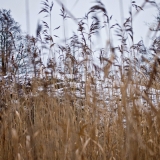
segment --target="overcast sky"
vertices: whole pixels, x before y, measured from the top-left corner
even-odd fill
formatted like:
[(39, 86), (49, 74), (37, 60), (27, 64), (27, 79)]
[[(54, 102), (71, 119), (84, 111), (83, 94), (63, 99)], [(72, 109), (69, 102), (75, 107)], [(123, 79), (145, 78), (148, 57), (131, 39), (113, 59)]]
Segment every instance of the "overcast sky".
[[(146, 44), (147, 44), (149, 38), (145, 38), (147, 37), (148, 27), (145, 23), (152, 23), (155, 19), (156, 14), (157, 16), (157, 10), (153, 7), (149, 7), (144, 9), (141, 13), (136, 16), (133, 23), (135, 43), (142, 39), (143, 39)], [(26, 0), (0, 0), (0, 7), (4, 9), (10, 9), (13, 17), (20, 24), (23, 31), (27, 31), (26, 18)], [(89, 10), (89, 9), (93, 4), (93, 0), (60, 0), (65, 4), (66, 7), (76, 18), (80, 18), (84, 16)], [(35, 35), (38, 20), (42, 19), (43, 17), (44, 16), (38, 14), (38, 13), (41, 9), (42, 5), (41, 4), (41, 0), (28, 0), (29, 4), (29, 18), (30, 24), (29, 29), (30, 27), (30, 34)], [(121, 20), (120, 1), (122, 0), (102, 0), (102, 1), (105, 5), (109, 16), (113, 15), (112, 21), (111, 24), (117, 23), (117, 22), (121, 24)], [(55, 0), (53, 0), (54, 3), (52, 15), (52, 28), (55, 28), (63, 24), (62, 18), (59, 16), (60, 12), (60, 7)], [(69, 20), (66, 24), (66, 32), (67, 36), (70, 36), (73, 30), (77, 30), (74, 22)], [(131, 2), (130, 0), (123, 0), (123, 6), (124, 18), (128, 18), (129, 16), (129, 9)], [(62, 27), (54, 34), (58, 35), (63, 36), (63, 27)], [(104, 44), (107, 39), (107, 35), (103, 34), (103, 36), (100, 42), (100, 43)], [(136, 4), (140, 6), (143, 2), (143, 0), (136, 0)]]

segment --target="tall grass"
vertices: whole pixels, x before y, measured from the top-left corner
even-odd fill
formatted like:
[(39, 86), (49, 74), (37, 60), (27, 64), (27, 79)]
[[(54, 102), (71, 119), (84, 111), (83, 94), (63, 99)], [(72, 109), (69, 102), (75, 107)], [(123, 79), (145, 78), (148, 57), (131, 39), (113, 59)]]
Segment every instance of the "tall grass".
[[(68, 160), (72, 159), (123, 160), (130, 160), (134, 159), (143, 160), (156, 160), (160, 158), (160, 117), (159, 100), (160, 96), (159, 71), (159, 53), (160, 42), (158, 38), (154, 38), (152, 46), (147, 49), (141, 41), (137, 44), (134, 44), (134, 37), (132, 25), (132, 11), (122, 26), (118, 24), (112, 24), (111, 19), (108, 15), (105, 7), (102, 2), (98, 1), (93, 6), (85, 17), (79, 21), (63, 6), (61, 10), (63, 19), (66, 20), (68, 16), (74, 19), (78, 26), (78, 35), (74, 34), (69, 40), (65, 37), (65, 45), (56, 45), (51, 34), (51, 25), (43, 20), (43, 27), (39, 24), (37, 28), (37, 38), (28, 36), (27, 53), (30, 64), (32, 66), (32, 76), (29, 80), (18, 76), (18, 72), (13, 72), (11, 77), (1, 76), (0, 89), (0, 107), (1, 105), (0, 122), (0, 159), (5, 160), (42, 160), (59, 159)], [(111, 38), (106, 47), (99, 50), (99, 62), (94, 62), (94, 50), (92, 37), (101, 29), (105, 28), (111, 36), (111, 29), (115, 28), (117, 36), (120, 37), (120, 46), (113, 46)], [(46, 66), (42, 65), (40, 58), (39, 51), (43, 52), (44, 45), (49, 50), (49, 54), (57, 55), (49, 59)], [(40, 13), (46, 12), (50, 17), (53, 5), (46, 0), (42, 3), (43, 7)], [(135, 7), (136, 14), (142, 10), (146, 3), (153, 3), (146, 0), (143, 5), (139, 7), (134, 1), (131, 6)], [(104, 19), (103, 27), (101, 27), (101, 21), (98, 17), (98, 13), (102, 15)], [(147, 52), (153, 53), (150, 60)], [(90, 25), (88, 21), (90, 17), (93, 21)], [(36, 47), (37, 41), (39, 43)]]

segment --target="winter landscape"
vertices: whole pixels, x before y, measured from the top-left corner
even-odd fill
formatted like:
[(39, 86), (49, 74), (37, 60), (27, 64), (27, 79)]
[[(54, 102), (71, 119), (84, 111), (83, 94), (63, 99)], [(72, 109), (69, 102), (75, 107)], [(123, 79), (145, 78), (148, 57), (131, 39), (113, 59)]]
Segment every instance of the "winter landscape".
[[(61, 0), (43, 0), (37, 14), (43, 17), (37, 24), (35, 35), (29, 34), (29, 17), (25, 19), (28, 26), (28, 31), (23, 31), (20, 25), (12, 15), (12, 10), (8, 10), (4, 8), (0, 8), (0, 160), (113, 160), (156, 160), (160, 159), (160, 55), (160, 2), (145, 0), (141, 3), (131, 0), (127, 15), (123, 13), (123, 5), (119, 6), (121, 11), (121, 23), (114, 21), (114, 15), (110, 15), (107, 10), (107, 6), (102, 1), (98, 0), (90, 3), (91, 6), (86, 14), (82, 8), (83, 17), (76, 17)], [(138, 16), (148, 8), (154, 8), (156, 12), (153, 22), (145, 25), (148, 27), (148, 37), (143, 37), (137, 41), (135, 37), (136, 32), (140, 32), (144, 29), (142, 27), (135, 31), (133, 23)], [(54, 17), (53, 12), (55, 3), (60, 8), (58, 17)], [(52, 23), (61, 18), (62, 25), (53, 27)], [(71, 22), (74, 23), (74, 31), (70, 31)], [(26, 13), (29, 14), (29, 11), (26, 0)], [(149, 43), (144, 42), (144, 38), (148, 39)], [(78, 5), (79, 1), (77, 0), (74, 5)], [(126, 1), (120, 0), (121, 5)], [(102, 40), (104, 45), (100, 45)], [(55, 33), (61, 33), (60, 36)], [(72, 35), (68, 36), (70, 32)]]

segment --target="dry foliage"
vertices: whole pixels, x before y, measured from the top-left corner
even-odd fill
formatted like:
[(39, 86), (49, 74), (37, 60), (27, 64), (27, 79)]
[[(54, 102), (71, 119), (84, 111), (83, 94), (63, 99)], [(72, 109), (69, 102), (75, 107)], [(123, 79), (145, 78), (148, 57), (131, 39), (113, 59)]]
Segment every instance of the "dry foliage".
[[(154, 5), (158, 10), (158, 5), (151, 1), (145, 1), (142, 6), (138, 6), (133, 0), (132, 5), (134, 14), (130, 10), (130, 15), (122, 25), (118, 24), (112, 24), (112, 17), (107, 15), (107, 11), (104, 5), (101, 1), (96, 1), (84, 18), (78, 20), (66, 9), (64, 5), (57, 1), (62, 6), (61, 15), (64, 21), (71, 17), (77, 24), (79, 33), (74, 35), (68, 40), (65, 36), (64, 45), (55, 44), (54, 39), (58, 35), (52, 35), (51, 19), (53, 4), (46, 0), (42, 2), (42, 9), (39, 13), (45, 13), (50, 19), (49, 25), (45, 20), (37, 26), (37, 37), (32, 37), (28, 35), (17, 40), (12, 35), (16, 33), (11, 31), (18, 30), (12, 26), (12, 30), (6, 26), (6, 30), (2, 28), (1, 36), (1, 51), (0, 49), (1, 59), (0, 106), (0, 159), (5, 160), (50, 160), (54, 159), (66, 160), (75, 159), (79, 160), (83, 159), (98, 160), (156, 160), (160, 158), (160, 105), (159, 101), (160, 97), (160, 61), (159, 57), (160, 51), (160, 41), (159, 37), (154, 38), (152, 46), (147, 48), (144, 45), (142, 41), (134, 45), (134, 38), (132, 24), (133, 16), (138, 14), (143, 9), (147, 3)], [(113, 47), (111, 38), (107, 43), (105, 49), (103, 48), (98, 51), (94, 51), (93, 38), (104, 27), (111, 37), (111, 30), (115, 29), (115, 33), (120, 39), (120, 46)], [(42, 52), (48, 52), (52, 57), (47, 59), (47, 65), (43, 65), (41, 58)], [(7, 19), (7, 13), (3, 11), (4, 15), (0, 19), (5, 25), (7, 21), (11, 21)], [(99, 55), (99, 62), (93, 61), (95, 53)], [(2, 40), (7, 35), (9, 40), (5, 42)], [(21, 77), (21, 70), (26, 73)], [(54, 30), (61, 29), (58, 25)], [(101, 22), (100, 16), (104, 18)], [(90, 25), (88, 19), (92, 20)], [(155, 32), (158, 32), (158, 26)], [(28, 79), (27, 75), (31, 75)]]

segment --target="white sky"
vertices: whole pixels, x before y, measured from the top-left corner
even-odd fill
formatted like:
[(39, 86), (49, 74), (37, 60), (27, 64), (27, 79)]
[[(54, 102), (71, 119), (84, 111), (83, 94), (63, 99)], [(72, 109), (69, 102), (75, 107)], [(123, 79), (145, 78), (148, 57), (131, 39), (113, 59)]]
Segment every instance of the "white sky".
[[(157, 15), (157, 11), (153, 7), (151, 8), (147, 8), (139, 14), (136, 17), (133, 23), (135, 43), (142, 39), (143, 39), (146, 44), (147, 44), (149, 38), (145, 38), (147, 37), (148, 27), (145, 23), (152, 23), (155, 19), (154, 15), (155, 16)], [(23, 31), (27, 31), (26, 18), (26, 11), (25, 0), (0, 0), (0, 7), (6, 9), (10, 9), (13, 17), (20, 24)], [(89, 10), (89, 9), (93, 4), (93, 0), (79, 0), (77, 4), (74, 7), (74, 5), (77, 0), (61, 0), (67, 7), (67, 8), (76, 18), (80, 18), (84, 16)], [(38, 20), (43, 18), (43, 16), (38, 14), (42, 6), (41, 5), (41, 0), (28, 0), (29, 2), (29, 12), (30, 18), (29, 16), (30, 24), (30, 34), (35, 35), (35, 32), (37, 25)], [(109, 16), (113, 15), (112, 21), (111, 23), (113, 24), (119, 22), (121, 25), (121, 14), (119, 4), (120, 0), (102, 0), (102, 1), (105, 5)], [(60, 6), (57, 4), (55, 0), (53, 0), (54, 3), (52, 16), (53, 14), (52, 23), (52, 29), (53, 29), (61, 25), (62, 25), (62, 18), (59, 16), (60, 12)], [(66, 24), (66, 28), (67, 28), (66, 32), (67, 36), (70, 36), (73, 30), (76, 30), (75, 23), (72, 21), (68, 21)], [(123, 0), (124, 15), (124, 19), (129, 17), (129, 8), (131, 1), (132, 0)], [(61, 29), (55, 31), (54, 34), (59, 35), (63, 37), (63, 27), (59, 28)], [(98, 42), (104, 45), (106, 40), (107, 40), (107, 35), (103, 34), (102, 40)], [(136, 0), (136, 4), (141, 6), (143, 0)], [(159, 0), (155, 1), (159, 2)]]

